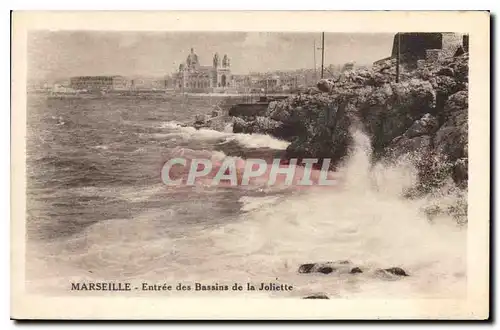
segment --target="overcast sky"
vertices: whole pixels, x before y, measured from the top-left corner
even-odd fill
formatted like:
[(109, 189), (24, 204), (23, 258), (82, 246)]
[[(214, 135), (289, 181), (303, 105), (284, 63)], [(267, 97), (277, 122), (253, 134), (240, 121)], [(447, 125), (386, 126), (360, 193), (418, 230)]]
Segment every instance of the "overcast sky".
[[(28, 38), (28, 77), (36, 79), (45, 79), (64, 78), (77, 75), (137, 75), (160, 76), (172, 73), (177, 70), (180, 63), (184, 62), (192, 46), (198, 55), (201, 65), (211, 65), (214, 52), (218, 52), (221, 59), (225, 53), (230, 57), (232, 72), (236, 74), (244, 74), (253, 71), (260, 72), (314, 67), (314, 40), (320, 48), (321, 33), (272, 33), (170, 32), (99, 32), (63, 31), (59, 32), (39, 31), (31, 32)], [(325, 38), (325, 65), (334, 64), (343, 64), (353, 60), (358, 64), (368, 64), (390, 55), (394, 34), (338, 34), (326, 33)], [(318, 68), (321, 63), (321, 51), (316, 49), (316, 60)]]

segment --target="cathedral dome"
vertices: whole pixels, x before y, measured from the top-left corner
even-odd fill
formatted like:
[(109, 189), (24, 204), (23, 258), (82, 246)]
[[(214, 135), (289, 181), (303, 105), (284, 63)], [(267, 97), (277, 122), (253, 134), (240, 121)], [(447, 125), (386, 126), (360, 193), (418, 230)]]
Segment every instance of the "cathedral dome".
[(192, 47), (191, 49), (191, 53), (187, 56), (186, 63), (188, 67), (192, 67), (198, 65), (199, 63), (198, 59), (198, 55), (194, 53), (194, 49)]

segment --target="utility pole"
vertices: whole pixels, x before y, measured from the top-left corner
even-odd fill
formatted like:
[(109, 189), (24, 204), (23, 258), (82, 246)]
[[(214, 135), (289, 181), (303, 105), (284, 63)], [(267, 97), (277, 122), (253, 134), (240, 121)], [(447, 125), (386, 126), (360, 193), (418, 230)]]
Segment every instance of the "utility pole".
[(397, 36), (397, 51), (396, 62), (397, 60), (396, 67), (396, 83), (400, 82), (399, 81), (400, 71), (400, 33), (398, 33)]
[(314, 79), (317, 79), (317, 74), (316, 57), (316, 53), (315, 38), (314, 40), (314, 45), (313, 49), (314, 59)]
[(324, 75), (324, 32), (322, 32), (322, 45), (321, 50), (322, 48), (322, 53), (321, 70), (321, 79), (323, 79)]

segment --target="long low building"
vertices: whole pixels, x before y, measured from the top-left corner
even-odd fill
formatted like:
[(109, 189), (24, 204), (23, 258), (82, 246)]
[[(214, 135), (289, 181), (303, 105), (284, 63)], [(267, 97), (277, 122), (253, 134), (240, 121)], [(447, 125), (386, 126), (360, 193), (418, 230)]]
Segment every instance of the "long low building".
[(78, 76), (70, 78), (70, 87), (76, 90), (105, 90), (122, 89), (126, 89), (128, 85), (128, 80), (121, 76)]
[(79, 76), (70, 78), (70, 87), (76, 90), (98, 91), (119, 91), (142, 90), (160, 90), (174, 87), (173, 86), (173, 80), (169, 77), (157, 78), (159, 77), (128, 77), (117, 75), (111, 76)]

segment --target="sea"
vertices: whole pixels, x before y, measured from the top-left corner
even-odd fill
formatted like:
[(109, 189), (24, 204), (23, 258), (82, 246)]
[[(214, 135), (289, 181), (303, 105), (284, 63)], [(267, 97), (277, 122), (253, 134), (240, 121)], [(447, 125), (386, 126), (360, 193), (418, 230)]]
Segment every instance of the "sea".
[[(161, 168), (166, 160), (178, 154), (222, 160), (227, 157), (272, 159), (281, 156), (289, 143), (267, 135), (233, 134), (230, 122), (223, 130), (197, 129), (183, 125), (194, 121), (196, 114), (209, 114), (221, 99), (215, 97), (173, 96), (156, 97), (110, 96), (91, 98), (49, 98), (45, 95), (28, 95), (27, 134), (26, 288), (29, 292), (47, 295), (148, 295), (176, 297), (247, 297), (300, 298), (322, 293), (330, 298), (458, 298), (467, 295), (466, 258), (467, 229), (445, 214), (430, 222), (423, 209), (430, 203), (445, 203), (448, 196), (408, 200), (400, 196), (403, 190), (415, 181), (414, 169), (406, 163), (391, 165), (371, 164), (370, 140), (362, 132), (354, 131), (355, 149), (338, 170), (343, 184), (330, 188), (295, 189), (290, 187), (182, 185), (168, 186), (161, 181)], [(365, 270), (361, 273), (302, 274), (297, 271), (301, 264), (345, 260)], [(132, 292), (110, 292), (73, 291), (71, 283), (122, 282), (132, 283)], [(405, 277), (382, 276), (374, 270), (400, 266), (409, 274)], [(261, 283), (292, 286), (291, 290), (247, 290), (248, 285), (260, 287)], [(171, 284), (172, 290), (141, 290), (145, 282), (147, 286)], [(245, 290), (230, 290), (234, 284), (241, 284)], [(196, 290), (196, 284), (205, 286), (206, 290)], [(179, 285), (190, 289), (174, 290)], [(227, 285), (229, 290), (219, 289)]]

